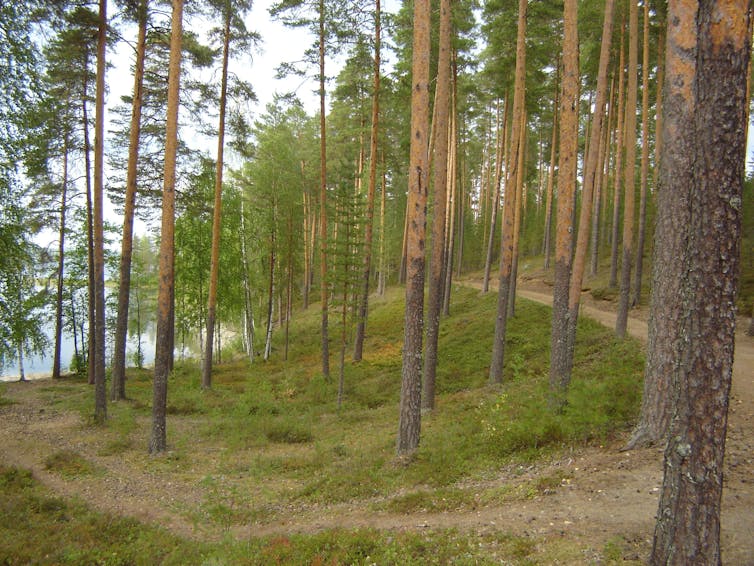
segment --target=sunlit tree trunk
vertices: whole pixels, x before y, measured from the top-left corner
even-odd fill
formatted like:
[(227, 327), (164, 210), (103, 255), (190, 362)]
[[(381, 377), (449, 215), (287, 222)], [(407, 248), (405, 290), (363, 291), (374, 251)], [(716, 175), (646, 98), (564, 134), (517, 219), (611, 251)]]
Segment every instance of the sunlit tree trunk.
[(118, 308), (114, 344), (111, 390), (112, 401), (126, 399), (125, 382), (126, 352), (133, 243), (133, 228), (137, 182), (137, 165), (139, 154), (139, 146), (143, 92), (143, 80), (146, 46), (147, 16), (147, 0), (141, 0), (139, 7), (139, 24), (134, 72), (134, 82), (130, 130), (123, 229), (120, 263), (120, 275), (118, 295)]
[(176, 163), (182, 39), (182, 26), (183, 0), (173, 0), (172, 7), (166, 130), (166, 138), (159, 266), (158, 303), (152, 415), (152, 428), (149, 446), (150, 453), (161, 453), (167, 449), (166, 433), (167, 383), (173, 360), (174, 290), (174, 248)]
[(444, 286), (447, 198), (449, 125), (451, 74), (451, 41), (452, 37), (450, 0), (440, 0), (439, 56), (436, 87), (435, 106), (433, 168), (433, 181), (432, 247), (429, 274), (429, 291), (427, 303), (426, 338), (423, 383), (422, 408), (426, 410), (433, 410), (435, 401), (435, 387), (440, 317), (442, 307)]
[(399, 456), (407, 456), (414, 453), (419, 445), (421, 422), (422, 349), (425, 264), (424, 257), (428, 187), (428, 134), (430, 34), (430, 0), (414, 0), (412, 72), (411, 124), (410, 161), (407, 209), (406, 213), (408, 230), (406, 262), (406, 294), (404, 338), (398, 436), (396, 449)]
[[(490, 383), (502, 383), (509, 294), (512, 271), (515, 212), (515, 190), (518, 175), (524, 174), (518, 170), (517, 159), (512, 159), (507, 172), (506, 190), (501, 235), (501, 255), (495, 329), (489, 378)], [(521, 116), (524, 111), (524, 97), (526, 58), (526, 45), (525, 47), (527, 0), (519, 0), (516, 60), (516, 72), (514, 89), (513, 120), (510, 155), (518, 155), (518, 145), (521, 139)]]
[(630, 302), (631, 280), (631, 271), (634, 258), (635, 185), (636, 141), (636, 119), (638, 80), (638, 9), (637, 0), (629, 0), (629, 47), (627, 93), (624, 126), (625, 153), (624, 174), (624, 206), (621, 275), (619, 298), (616, 325), (616, 335), (620, 338), (625, 337)]
[(579, 74), (577, 16), (577, 0), (565, 0), (564, 8), (563, 70), (560, 107), (560, 128), (558, 174), (558, 200), (556, 226), (555, 258), (552, 318), (550, 379), (551, 403), (554, 409), (560, 410), (565, 403), (565, 394), (568, 383), (565, 377), (570, 374), (564, 370), (568, 360), (569, 292), (572, 260), (578, 141), (578, 112)]
[(605, 5), (595, 104), (586, 161), (576, 245), (569, 285), (566, 292), (567, 306), (564, 320), (556, 321), (553, 315), (550, 374), (550, 384), (553, 401), (557, 408), (563, 407), (570, 382), (573, 365), (574, 350), (581, 292), (586, 263), (594, 192), (600, 176), (599, 158), (608, 92), (607, 80), (614, 7), (614, 0), (607, 0)]
[(213, 342), (216, 318), (217, 290), (219, 274), (219, 264), (221, 229), (222, 190), (223, 178), (225, 125), (226, 117), (228, 77), (228, 69), (230, 38), (230, 29), (232, 14), (230, 5), (226, 5), (224, 9), (224, 20), (221, 83), (218, 132), (218, 139), (213, 210), (212, 237), (210, 264), (210, 276), (207, 305), (206, 344), (202, 367), (202, 389), (211, 389)]
[[(655, 285), (674, 278), (679, 292), (669, 298), (668, 309), (676, 315), (670, 331), (675, 339), (670, 350), (656, 352), (677, 361), (672, 371), (672, 392), (676, 402), (665, 452), (664, 473), (650, 564), (720, 564), (720, 518), (727, 419), (734, 351), (741, 236), (741, 208), (746, 146), (745, 96), (751, 37), (749, 31), (751, 0), (720, 2), (669, 1), (664, 149), (659, 191), (675, 194), (661, 197), (660, 217), (675, 217), (660, 229), (655, 248), (672, 247), (679, 259), (655, 267)], [(672, 226), (682, 233), (677, 239), (664, 230)], [(662, 343), (653, 342), (648, 347), (662, 347)], [(652, 312), (659, 316), (668, 311)]]

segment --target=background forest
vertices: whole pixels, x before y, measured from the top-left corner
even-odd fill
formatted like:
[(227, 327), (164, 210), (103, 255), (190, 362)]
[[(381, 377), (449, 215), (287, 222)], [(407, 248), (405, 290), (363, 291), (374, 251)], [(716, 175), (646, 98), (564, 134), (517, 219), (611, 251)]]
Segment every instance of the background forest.
[[(269, 356), (267, 329), (281, 324), (316, 298), (321, 285), (321, 223), (325, 218), (326, 278), (333, 314), (345, 308), (349, 341), (358, 322), (364, 256), (370, 255), (370, 290), (405, 279), (406, 191), (410, 94), (410, 6), (394, 14), (384, 13), (382, 51), (390, 51), (395, 61), (387, 75), (379, 75), (379, 123), (373, 126), (375, 23), (374, 5), (334, 5), (327, 8), (324, 43), (326, 56), (343, 60), (336, 77), (325, 73), (326, 129), (322, 137), (318, 115), (309, 115), (295, 95), (278, 95), (262, 109), (254, 105), (254, 82), (274, 80), (244, 75), (264, 37), (246, 27), (249, 4), (210, 3), (194, 6), (186, 18), (176, 183), (175, 272), (175, 341), (200, 357), (205, 343), (218, 157), (210, 148), (218, 136), (218, 114), (222, 109), (226, 159), (222, 161), (222, 213), (215, 325), (243, 338), (237, 346)], [(44, 318), (57, 309), (60, 331), (78, 337), (74, 367), (86, 367), (89, 317), (88, 249), (92, 247), (93, 134), (98, 14), (93, 5), (58, 2), (51, 6), (4, 7), (3, 21), (11, 22), (5, 43), (3, 161), (3, 298), (8, 312), (3, 321), (3, 362), (15, 361), (20, 354), (52, 350), (38, 330)], [(450, 277), (479, 270), (487, 281), (499, 254), (499, 214), (510, 164), (516, 25), (516, 3), (492, 2), (482, 5), (454, 3), (452, 17), (452, 161), (448, 195), (446, 248)], [(129, 42), (134, 50), (142, 49), (138, 136), (132, 140), (134, 95), (108, 102), (104, 189), (120, 214), (133, 198), (131, 213), (144, 222), (133, 245), (130, 295), (129, 333), (154, 321), (164, 147), (170, 19), (160, 3), (122, 2), (108, 20), (109, 42)], [(557, 104), (561, 42), (562, 5), (530, 5), (526, 30), (525, 103), (521, 135), (521, 196), (515, 259), (541, 258), (548, 269), (554, 249), (554, 212), (557, 207)], [(627, 10), (624, 2), (617, 2), (610, 47), (605, 123), (601, 136), (587, 276), (592, 293), (607, 298), (617, 296), (624, 217), (624, 121), (622, 105), (627, 94)], [(640, 152), (632, 152), (636, 204), (631, 305), (646, 302), (655, 203), (657, 104), (663, 69), (660, 63), (665, 9), (662, 3), (651, 8), (639, 35), (646, 51), (639, 54), (635, 132)], [(596, 95), (603, 2), (584, 2), (579, 6), (580, 104), (578, 131), (578, 178), (582, 182)], [(276, 16), (292, 24), (291, 37), (309, 39), (312, 47), (280, 71), (318, 78), (317, 6), (300, 3), (273, 7)], [(104, 249), (108, 286), (117, 287), (122, 225), (108, 210)], [(741, 311), (751, 311), (752, 219), (750, 197), (745, 199)], [(223, 82), (223, 20), (230, 9), (228, 50), (233, 70)], [(106, 340), (115, 340), (116, 293), (108, 293)], [(57, 235), (45, 250), (34, 246), (39, 230)], [(321, 139), (327, 141), (326, 166), (322, 169)], [(319, 185), (326, 178), (324, 210)], [(609, 267), (607, 282), (596, 276)], [(134, 195), (125, 193), (128, 182), (134, 184)], [(129, 158), (137, 163), (129, 179)]]
[[(151, 407), (150, 453), (164, 452), (172, 441), (166, 431), (168, 418), (231, 412), (226, 419), (202, 431), (203, 439), (245, 450), (321, 442), (299, 462), (319, 478), (315, 483), (286, 467), (299, 498), (365, 497), (348, 489), (369, 484), (369, 496), (386, 497), (395, 487), (429, 482), (444, 489), (484, 473), (502, 457), (535, 458), (563, 443), (601, 442), (636, 425), (643, 363), (625, 334), (629, 311), (646, 311), (650, 300), (653, 247), (658, 215), (668, 6), (663, 2), (612, 0), (570, 2), (442, 1), (429, 12), (424, 100), (417, 105), (417, 1), (387, 12), (378, 0), (283, 0), (268, 9), (301, 47), (300, 58), (283, 63), (277, 72), (317, 91), (319, 110), (313, 112), (297, 93), (277, 93), (262, 107), (254, 93), (275, 79), (257, 75), (253, 62), (266, 37), (252, 19), (250, 0), (203, 0), (199, 2), (32, 0), (0, 7), (0, 370), (17, 364), (24, 379), (24, 359), (43, 353), (53, 358), (52, 378), (77, 373), (94, 386), (94, 422), (106, 423), (108, 408), (127, 438)], [(748, 316), (754, 308), (754, 180), (747, 172), (743, 193), (738, 311)], [(346, 408), (353, 421), (377, 416), (379, 432), (392, 425), (399, 392), (401, 408), (397, 452), (413, 470), (389, 468), (384, 440), (330, 423), (312, 437), (311, 430)], [(577, 322), (581, 294), (617, 309), (616, 338), (583, 321)], [(530, 321), (550, 316), (516, 300), (517, 282), (533, 281), (554, 295), (552, 327)], [(108, 90), (111, 55), (127, 44), (133, 90), (116, 101)], [(427, 113), (422, 156), (423, 191), (414, 191), (417, 107)], [(241, 502), (248, 515), (278, 517), (273, 500), (290, 496), (275, 484), (261, 503)], [(411, 374), (411, 304), (419, 305), (418, 376)], [(666, 435), (641, 421), (628, 444), (656, 443)], [(219, 518), (207, 507), (205, 516), (234, 525), (252, 519), (221, 509)], [(422, 414), (432, 414), (419, 456), (419, 389)], [(90, 394), (68, 400), (74, 408), (92, 414)], [(372, 454), (353, 465), (353, 449), (361, 441)], [(61, 359), (64, 336), (74, 341), (74, 359)], [(507, 390), (485, 390), (479, 399), (468, 390), (505, 382)], [(192, 439), (182, 420), (175, 442), (184, 447)], [(456, 456), (444, 461), (437, 448), (446, 444)], [(243, 470), (256, 481), (271, 470)], [(397, 329), (406, 330), (402, 363)], [(409, 496), (385, 505), (415, 505)], [(238, 432), (248, 425), (263, 441)], [(130, 440), (114, 452), (133, 450)]]

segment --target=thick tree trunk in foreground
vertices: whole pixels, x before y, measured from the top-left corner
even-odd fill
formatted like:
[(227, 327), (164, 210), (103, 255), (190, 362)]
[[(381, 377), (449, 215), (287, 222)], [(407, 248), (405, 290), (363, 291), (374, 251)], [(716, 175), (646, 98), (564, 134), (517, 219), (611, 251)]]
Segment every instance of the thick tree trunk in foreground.
[(114, 344), (111, 393), (112, 401), (126, 399), (125, 384), (126, 350), (129, 308), (131, 268), (133, 244), (133, 228), (137, 182), (137, 164), (138, 160), (143, 92), (143, 79), (146, 45), (147, 17), (147, 1), (142, 0), (139, 9), (139, 28), (137, 40), (132, 108), (130, 127), (129, 147), (123, 227), (120, 264), (120, 276), (118, 296), (118, 308)]
[(159, 276), (157, 321), (152, 416), (152, 427), (149, 449), (150, 453), (159, 453), (166, 450), (166, 427), (167, 383), (173, 360), (174, 288), (174, 242), (176, 165), (182, 36), (182, 24), (183, 0), (173, 0), (171, 27), (166, 140), (162, 208), (161, 237), (159, 256)]
[(413, 39), (410, 160), (407, 213), (408, 236), (407, 240), (405, 328), (402, 367), (402, 378), (397, 454), (401, 456), (409, 456), (417, 449), (420, 437), (421, 417), (420, 407), (421, 399), (423, 321), (426, 213), (428, 189), (428, 132), (430, 36), (430, 0), (415, 0)]
[[(664, 475), (651, 558), (651, 564), (720, 564), (720, 510), (723, 481), (723, 463), (735, 336), (735, 307), (739, 268), (741, 203), (745, 156), (745, 101), (747, 64), (750, 54), (748, 23), (751, 0), (724, 2), (669, 1), (665, 129), (665, 153), (661, 167), (661, 193), (675, 193), (661, 200), (660, 217), (682, 215), (689, 220), (680, 239), (665, 242), (666, 230), (659, 231), (655, 249), (676, 245), (677, 262), (655, 268), (655, 284), (672, 278), (680, 281), (677, 294), (668, 298), (670, 311), (676, 316), (669, 332), (677, 339), (655, 353), (674, 359), (671, 389), (676, 400), (665, 455)], [(664, 347), (656, 342), (649, 343), (652, 350)], [(653, 298), (653, 311), (658, 302)]]

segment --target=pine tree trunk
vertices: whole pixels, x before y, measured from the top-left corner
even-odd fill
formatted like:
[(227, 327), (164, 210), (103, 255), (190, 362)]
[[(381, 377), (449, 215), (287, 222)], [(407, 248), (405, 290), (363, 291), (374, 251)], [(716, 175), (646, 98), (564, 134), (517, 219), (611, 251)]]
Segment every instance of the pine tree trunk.
[(147, 14), (147, 0), (141, 0), (139, 7), (139, 22), (134, 73), (134, 82), (130, 130), (123, 229), (119, 275), (118, 306), (114, 344), (111, 391), (112, 401), (122, 400), (126, 398), (125, 385), (126, 350), (128, 322), (133, 241), (133, 228), (137, 182), (137, 165), (138, 161), (143, 93), (143, 78), (146, 48)]
[[(607, 183), (608, 177), (606, 173), (608, 169), (609, 160), (608, 155), (608, 149), (613, 110), (613, 105), (610, 103), (606, 117), (602, 127), (603, 134), (600, 142), (593, 200), (593, 206), (592, 223), (590, 247), (590, 276), (595, 277), (598, 270), (599, 250), (600, 220), (605, 211), (603, 204), (605, 200), (603, 192), (606, 192)], [(614, 76), (607, 95), (608, 100), (612, 100), (612, 95), (614, 84)]]
[(379, 266), (378, 295), (383, 296), (386, 289), (386, 263), (385, 225), (386, 191), (386, 173), (384, 165), (384, 153), (382, 156), (383, 167), (383, 171), (381, 187), (380, 210), (380, 228), (379, 251)]
[(551, 343), (550, 384), (551, 398), (550, 402), (553, 409), (560, 411), (565, 403), (565, 396), (570, 374), (567, 361), (572, 357), (572, 347), (569, 340), (570, 314), (569, 307), (569, 292), (573, 243), (578, 141), (578, 105), (579, 83), (578, 61), (577, 0), (565, 0), (564, 8), (563, 71), (560, 108), (560, 130), (558, 172), (558, 204), (557, 209)]
[[(627, 449), (666, 442), (674, 405), (672, 378), (678, 354), (679, 334), (682, 313), (672, 308), (681, 291), (681, 281), (675, 276), (683, 270), (681, 251), (686, 231), (691, 221), (687, 205), (692, 179), (692, 162), (693, 132), (691, 128), (693, 108), (684, 106), (683, 92), (678, 85), (671, 84), (672, 74), (677, 74), (679, 69), (669, 70), (664, 83), (658, 86), (658, 92), (667, 91), (668, 97), (661, 109), (661, 116), (668, 114), (676, 124), (687, 124), (681, 132), (673, 133), (673, 144), (665, 147), (664, 139), (669, 127), (676, 127), (662, 122), (662, 128), (657, 130), (656, 145), (661, 144), (661, 159), (657, 188), (657, 215), (653, 250), (650, 313), (642, 403), (638, 422), (627, 445)], [(678, 63), (671, 53), (667, 53), (661, 67)], [(663, 170), (669, 173), (676, 170), (669, 178), (663, 180)], [(667, 37), (667, 46), (679, 39)]]
[[(508, 313), (508, 317), (511, 318), (515, 316), (515, 308), (520, 236), (521, 231), (522, 217), (525, 213), (526, 199), (524, 192), (524, 174), (517, 176), (515, 206), (513, 252), (511, 276), (507, 307)], [(520, 142), (517, 156), (515, 157), (518, 161), (517, 167), (519, 171), (525, 171), (527, 139), (527, 114), (525, 109), (521, 117), (521, 127), (520, 134), (522, 138)]]
[[(518, 160), (512, 160), (507, 176), (501, 240), (501, 255), (495, 329), (489, 378), (490, 383), (502, 383), (506, 329), (507, 325), (508, 304), (512, 271), (515, 212), (515, 189), (508, 194), (510, 187), (516, 187), (518, 175), (524, 174), (518, 170)], [(518, 155), (518, 145), (521, 139), (521, 116), (524, 111), (525, 102), (524, 97), (526, 61), (526, 48), (525, 44), (527, 4), (527, 0), (519, 0), (516, 60), (516, 72), (514, 89), (512, 141), (510, 155)]]
[(456, 267), (456, 277), (460, 278), (462, 273), (464, 245), (465, 221), (465, 210), (466, 212), (465, 202), (466, 194), (464, 180), (465, 182), (465, 160), (461, 159), (460, 183), (458, 199), (458, 237), (456, 257), (455, 263)]
[(435, 111), (436, 119), (434, 123), (433, 182), (432, 244), (429, 274), (429, 291), (427, 303), (426, 338), (423, 381), (422, 409), (429, 411), (434, 410), (436, 372), (440, 317), (443, 299), (444, 284), (447, 201), (449, 127), (451, 68), (451, 13), (450, 0), (440, 0), (440, 9), (439, 52), (435, 102)]
[(618, 86), (617, 122), (615, 138), (614, 185), (613, 198), (613, 210), (611, 230), (611, 256), (609, 286), (613, 288), (617, 288), (619, 230), (621, 183), (621, 174), (623, 170), (623, 150), (625, 146), (624, 133), (624, 108), (625, 97), (624, 90), (625, 80), (624, 45), (625, 25), (624, 21), (621, 31), (619, 67), (617, 71), (619, 79)]
[[(407, 212), (404, 218), (404, 224), (402, 245), (401, 260), (399, 271), (399, 284), (406, 284), (407, 272), (407, 258), (408, 244), (409, 216)], [(408, 196), (406, 209), (408, 210)]]
[[(669, 300), (678, 320), (672, 331), (677, 340), (673, 350), (663, 352), (678, 361), (673, 372), (672, 389), (677, 402), (670, 427), (651, 564), (720, 564), (720, 512), (723, 483), (723, 464), (735, 337), (736, 298), (739, 280), (741, 232), (741, 205), (746, 143), (745, 94), (751, 37), (749, 33), (750, 1), (736, 0), (725, 3), (701, 2), (694, 11), (687, 2), (669, 2), (664, 160), (661, 165), (661, 191), (676, 192), (681, 210), (662, 208), (659, 215), (683, 216), (691, 221), (682, 230), (677, 263), (659, 267), (663, 278), (674, 277), (680, 282), (679, 293)], [(658, 239), (656, 249), (667, 243)], [(681, 170), (673, 166), (694, 165)]]
[(354, 342), (353, 360), (358, 362), (362, 359), (367, 317), (371, 267), (376, 184), (377, 180), (377, 157), (379, 116), (380, 60), (380, 0), (375, 0), (375, 45), (371, 126), (370, 143), (370, 157), (369, 176), (367, 194), (367, 215), (365, 229), (364, 254), (364, 267), (362, 283), (362, 292), (359, 307), (357, 330)]
[(491, 210), (486, 255), (482, 288), (483, 293), (489, 292), (489, 281), (492, 262), (495, 237), (497, 230), (497, 220), (500, 207), (500, 199), (502, 180), (502, 168), (506, 153), (506, 138), (508, 111), (509, 105), (506, 98), (505, 107), (503, 113), (504, 117), (502, 125), (499, 118), (500, 110), (498, 101), (497, 137), (493, 196), (490, 205)]
[(214, 196), (210, 269), (210, 276), (207, 305), (206, 344), (202, 367), (202, 389), (211, 389), (212, 381), (211, 377), (212, 369), (213, 339), (216, 318), (217, 289), (219, 274), (219, 263), (221, 228), (222, 191), (223, 177), (225, 124), (227, 99), (229, 50), (230, 44), (230, 26), (232, 14), (229, 6), (226, 6), (224, 16), (222, 69), (218, 132), (218, 139)]
[(428, 131), (430, 35), (430, 0), (414, 0), (412, 72), (410, 161), (407, 212), (406, 296), (404, 338), (398, 436), (396, 449), (399, 456), (411, 456), (419, 445), (421, 422), (422, 349), (425, 263), (424, 257), (428, 187)]
[(631, 282), (631, 273), (634, 256), (635, 187), (636, 137), (636, 119), (638, 80), (638, 6), (636, 0), (629, 0), (629, 45), (627, 95), (624, 125), (625, 154), (624, 173), (624, 205), (621, 276), (616, 325), (616, 335), (620, 338), (625, 337), (630, 304)]
[(329, 380), (330, 376), (329, 359), (328, 317), (327, 234), (327, 181), (326, 177), (327, 165), (326, 140), (326, 102), (325, 79), (325, 7), (324, 0), (319, 0), (319, 88), (320, 110), (320, 274), (321, 320), (321, 344), (322, 372), (325, 380)]
[(99, 0), (99, 19), (97, 61), (95, 131), (94, 184), (93, 206), (94, 238), (95, 318), (94, 324), (96, 332), (94, 366), (95, 392), (95, 422), (102, 423), (107, 419), (107, 396), (105, 376), (105, 317), (104, 260), (104, 211), (103, 207), (104, 189), (104, 137), (105, 115), (104, 110), (105, 86), (107, 23), (106, 0)]
[[(586, 263), (590, 225), (595, 189), (598, 185), (601, 174), (599, 163), (599, 156), (604, 125), (608, 91), (607, 80), (614, 7), (614, 0), (607, 0), (605, 4), (601, 47), (597, 80), (595, 108), (591, 122), (590, 140), (585, 161), (584, 181), (576, 244), (567, 297), (567, 312), (564, 320), (556, 321), (553, 314), (553, 328), (551, 352), (550, 380), (551, 394), (557, 408), (562, 408), (570, 384), (581, 292)], [(556, 332), (564, 333), (556, 337)]]
[(642, 144), (640, 186), (639, 220), (633, 297), (630, 302), (631, 306), (641, 304), (643, 269), (643, 259), (645, 244), (647, 217), (648, 179), (649, 159), (649, 4), (645, 1), (643, 9), (642, 99)]
[(55, 325), (55, 332), (54, 355), (52, 373), (52, 379), (57, 379), (61, 377), (61, 353), (63, 326), (63, 309), (64, 271), (66, 222), (67, 206), (68, 166), (69, 138), (67, 130), (64, 135), (63, 146), (63, 166), (60, 215), (58, 236), (58, 260), (57, 279)]
[(88, 300), (87, 307), (88, 311), (87, 354), (86, 353), (87, 364), (88, 384), (95, 385), (95, 367), (93, 361), (95, 357), (96, 334), (95, 323), (95, 287), (94, 262), (93, 195), (91, 175), (92, 170), (90, 153), (91, 147), (89, 131), (89, 122), (87, 105), (88, 93), (88, 72), (85, 72), (82, 105), (85, 171), (86, 187), (86, 213), (88, 276), (87, 286)]
[(172, 7), (166, 138), (159, 266), (158, 307), (157, 316), (152, 415), (152, 428), (149, 446), (150, 453), (161, 453), (167, 449), (166, 431), (167, 384), (173, 361), (174, 327), (174, 248), (176, 164), (182, 35), (183, 0), (173, 0)]
[(561, 64), (559, 60), (557, 69), (556, 90), (553, 111), (553, 119), (550, 156), (547, 181), (543, 246), (544, 264), (544, 269), (549, 269), (550, 265), (551, 250), (551, 246), (553, 190), (555, 171), (556, 147), (558, 129), (560, 74), (560, 68)]

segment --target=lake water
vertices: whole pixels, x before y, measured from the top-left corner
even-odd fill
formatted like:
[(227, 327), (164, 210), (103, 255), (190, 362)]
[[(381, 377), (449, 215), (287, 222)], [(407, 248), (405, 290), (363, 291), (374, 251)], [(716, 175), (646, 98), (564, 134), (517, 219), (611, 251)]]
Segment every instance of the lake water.
[[(26, 378), (30, 379), (50, 377), (52, 370), (54, 354), (54, 332), (52, 327), (45, 329), (50, 345), (44, 356), (37, 355), (24, 358), (24, 370)], [(141, 349), (144, 357), (144, 365), (149, 367), (153, 364), (155, 348), (155, 337), (150, 324), (150, 332), (143, 333)], [(75, 350), (73, 337), (64, 333), (61, 345), (61, 363), (63, 372), (67, 372), (74, 355)], [(8, 365), (0, 371), (0, 381), (16, 381), (19, 377), (19, 367), (17, 363)], [(137, 349), (137, 336), (130, 336), (127, 345), (127, 366), (135, 366), (134, 355)], [(112, 352), (106, 352), (107, 357), (111, 356)], [(79, 342), (79, 350), (83, 347)]]

